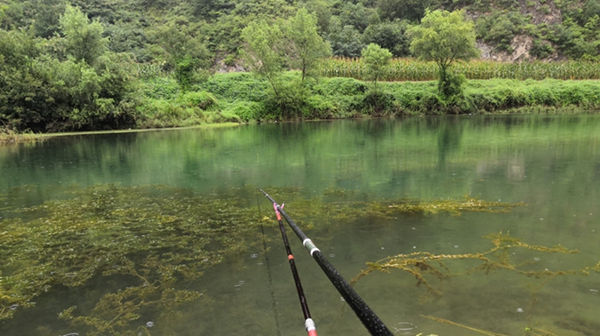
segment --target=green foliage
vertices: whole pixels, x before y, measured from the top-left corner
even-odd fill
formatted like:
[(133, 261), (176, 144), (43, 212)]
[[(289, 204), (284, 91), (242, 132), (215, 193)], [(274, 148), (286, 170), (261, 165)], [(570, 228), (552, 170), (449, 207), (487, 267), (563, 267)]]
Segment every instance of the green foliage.
[[(68, 6), (66, 14), (61, 18), (66, 37), (57, 41), (40, 39), (22, 31), (0, 31), (0, 58), (4, 60), (0, 65), (0, 121), (17, 130), (50, 131), (97, 129), (128, 127), (135, 123), (136, 114), (128, 99), (130, 75), (128, 71), (130, 60), (123, 55), (107, 53), (98, 23), (89, 23), (87, 18), (78, 10)], [(64, 43), (67, 47), (67, 53), (72, 55), (64, 60), (46, 51)]]
[(405, 32), (407, 28), (407, 25), (399, 21), (392, 22), (384, 22), (367, 26), (362, 37), (364, 43), (368, 44), (373, 43), (377, 44), (384, 48), (390, 50), (395, 57), (404, 56), (409, 56), (409, 42)]
[(462, 94), (462, 85), (465, 81), (465, 77), (459, 74), (455, 74), (451, 71), (447, 71), (440, 74), (440, 78), (438, 82), (438, 92), (444, 97), (450, 98), (448, 97), (458, 96)]
[(352, 57), (356, 57), (360, 56), (360, 52), (365, 45), (362, 41), (362, 35), (356, 28), (351, 25), (343, 25), (337, 17), (332, 19), (330, 26), (330, 30), (327, 38), (331, 44), (333, 55), (337, 56)]
[(382, 74), (385, 70), (385, 68), (389, 65), (392, 55), (390, 51), (384, 48), (381, 48), (379, 45), (371, 43), (361, 51), (362, 60), (365, 62), (367, 73), (368, 78), (372, 80), (376, 88), (378, 79), (380, 79)]
[(291, 50), (287, 52), (292, 66), (300, 70), (302, 75), (301, 77), (303, 82), (307, 75), (315, 75), (317, 63), (322, 59), (331, 55), (331, 49), (328, 43), (324, 41), (317, 31), (317, 17), (308, 13), (307, 9), (301, 8), (294, 17), (289, 20), (286, 25), (286, 37), (291, 41)]
[(427, 11), (420, 25), (412, 27), (409, 32), (412, 38), (410, 49), (413, 53), (422, 59), (435, 61), (439, 69), (439, 92), (446, 97), (446, 93), (453, 92), (458, 92), (454, 89), (450, 90), (445, 90), (445, 88), (455, 88), (458, 81), (452, 80), (452, 76), (448, 76), (447, 70), (450, 65), (457, 60), (467, 60), (478, 55), (478, 51), (475, 45), (475, 35), (473, 22), (465, 20), (463, 11), (450, 12), (437, 10), (432, 12)]
[(419, 21), (425, 15), (425, 10), (433, 5), (434, 1), (430, 0), (377, 0), (377, 7), (380, 17), (390, 20), (399, 19), (406, 19), (412, 21)]
[(534, 39), (530, 53), (531, 55), (539, 59), (543, 59), (548, 57), (552, 55), (555, 51), (551, 44), (549, 42), (536, 39), (535, 41)]
[(280, 74), (284, 67), (286, 59), (285, 52), (285, 47), (283, 37), (283, 32), (278, 24), (268, 24), (264, 21), (250, 23), (241, 33), (246, 44), (244, 56), (248, 67), (255, 73), (266, 78), (270, 83), (277, 95), (277, 90), (276, 77)]
[(477, 34), (486, 42), (494, 45), (497, 50), (503, 51), (512, 52), (511, 43), (516, 34), (520, 34), (524, 31), (526, 19), (519, 12), (509, 11), (495, 11), (488, 15), (484, 16), (477, 21)]
[(60, 24), (59, 19), (62, 14), (65, 13), (65, 0), (34, 0), (30, 2), (34, 13), (34, 18), (33, 25), (37, 36), (47, 38), (52, 36), (60, 31)]
[(249, 73), (224, 73), (213, 76), (201, 85), (202, 89), (229, 100), (231, 101), (238, 100), (258, 102), (265, 99), (269, 84)]
[(342, 2), (340, 10), (338, 14), (341, 26), (349, 26), (353, 27), (362, 33), (370, 24), (378, 23), (379, 19), (377, 12), (372, 8), (367, 8), (360, 2), (355, 3), (351, 2)]
[(389, 114), (393, 113), (394, 101), (394, 95), (382, 91), (376, 90), (371, 90), (364, 96), (362, 104), (362, 109), (370, 115), (377, 116), (381, 116), (385, 114)]
[(172, 21), (158, 27), (151, 32), (151, 36), (157, 43), (154, 49), (157, 58), (163, 61), (167, 69), (173, 69), (175, 72), (175, 77), (183, 90), (189, 89), (191, 85), (206, 79), (213, 62), (212, 54), (208, 50), (202, 40), (194, 34), (193, 27), (184, 19), (180, 20)]
[(409, 34), (412, 39), (410, 47), (412, 53), (422, 59), (435, 61), (440, 67), (445, 69), (456, 60), (466, 60), (478, 56), (478, 51), (475, 46), (475, 35), (473, 23), (465, 19), (462, 11), (450, 12), (446, 11), (437, 10), (432, 12), (427, 11), (425, 16), (422, 20), (420, 25), (409, 28)]
[(102, 25), (97, 21), (90, 22), (86, 15), (77, 7), (67, 6), (64, 14), (60, 18), (60, 28), (65, 37), (65, 42), (67, 53), (72, 56), (77, 60), (83, 60), (88, 64), (93, 65), (98, 57), (107, 51), (108, 40), (102, 36), (104, 31)]
[(247, 122), (264, 119), (263, 113), (264, 109), (263, 105), (261, 103), (249, 101), (235, 101), (230, 104), (223, 110), (223, 114), (237, 116), (240, 121)]

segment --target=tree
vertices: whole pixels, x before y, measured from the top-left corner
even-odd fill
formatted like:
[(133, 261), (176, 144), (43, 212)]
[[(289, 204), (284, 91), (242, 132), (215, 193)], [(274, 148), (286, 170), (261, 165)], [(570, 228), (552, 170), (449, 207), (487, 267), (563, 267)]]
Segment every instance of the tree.
[(88, 64), (93, 65), (97, 58), (107, 50), (108, 42), (107, 38), (102, 37), (104, 30), (101, 23), (97, 21), (90, 22), (87, 16), (77, 7), (67, 6), (64, 15), (60, 17), (60, 25), (62, 33), (64, 34), (68, 53), (72, 55), (77, 60), (83, 60)]
[(242, 36), (245, 43), (244, 57), (247, 65), (252, 71), (260, 76), (265, 77), (270, 84), (276, 96), (280, 95), (279, 94), (276, 83), (277, 78), (283, 70), (286, 59), (283, 36), (283, 32), (278, 24), (268, 24), (264, 21), (260, 21), (249, 24), (242, 32)]
[(427, 11), (420, 25), (410, 28), (408, 32), (412, 40), (410, 45), (410, 49), (412, 53), (422, 59), (435, 61), (438, 65), (439, 75), (438, 90), (443, 96), (448, 97), (460, 93), (455, 90), (460, 91), (460, 78), (456, 76), (449, 74), (448, 70), (452, 63), (458, 60), (466, 60), (478, 56), (479, 52), (475, 43), (475, 34), (473, 22), (465, 19), (463, 11), (456, 11), (450, 12), (442, 10)]
[(197, 37), (193, 27), (183, 18), (176, 18), (154, 29), (150, 34), (155, 43), (154, 50), (156, 57), (164, 62), (166, 68), (174, 70), (176, 79), (181, 88), (185, 90), (194, 82), (200, 81), (207, 76), (213, 62), (213, 57), (201, 39)]
[(375, 90), (378, 80), (389, 63), (391, 59), (392, 55), (388, 49), (382, 48), (378, 44), (371, 43), (366, 47), (362, 50), (361, 55), (366, 66), (367, 70), (368, 76), (374, 82)]
[(333, 53), (335, 56), (354, 57), (360, 56), (360, 52), (365, 45), (363, 43), (361, 34), (353, 26), (347, 25), (342, 27), (334, 20), (331, 31), (328, 37), (332, 47)]
[(429, 0), (377, 0), (377, 7), (379, 14), (382, 18), (390, 20), (399, 19), (405, 19), (417, 22), (423, 17), (425, 10), (433, 4), (433, 1)]
[(78, 8), (68, 5), (60, 19), (61, 30), (65, 37), (67, 52), (77, 60), (84, 60), (88, 65), (93, 65), (97, 58), (107, 50), (108, 39), (102, 37), (104, 31), (101, 23), (97, 21), (90, 22), (87, 16)]
[(367, 27), (363, 34), (363, 42), (367, 43), (374, 43), (391, 51), (393, 55), (397, 57), (406, 56), (409, 54), (409, 42), (406, 36), (406, 32), (407, 24), (400, 21), (396, 21), (392, 22), (386, 22), (370, 25)]
[(301, 70), (301, 77), (303, 83), (306, 76), (313, 73), (319, 60), (331, 55), (331, 48), (328, 43), (324, 41), (317, 31), (317, 17), (307, 12), (306, 8), (301, 8), (294, 17), (289, 20), (286, 26), (286, 34), (291, 43), (291, 51), (288, 55), (292, 61), (291, 65)]

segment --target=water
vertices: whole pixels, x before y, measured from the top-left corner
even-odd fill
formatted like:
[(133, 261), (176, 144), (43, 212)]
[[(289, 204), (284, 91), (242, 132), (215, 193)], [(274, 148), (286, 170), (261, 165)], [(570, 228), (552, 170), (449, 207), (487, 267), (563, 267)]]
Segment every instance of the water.
[[(600, 209), (600, 116), (518, 116), (346, 121), (247, 126), (225, 129), (167, 131), (55, 138), (41, 144), (0, 148), (0, 194), (10, 193), (10, 201), (24, 208), (66, 196), (62, 191), (112, 183), (121, 186), (165, 186), (189, 189), (199, 195), (225, 196), (242, 190), (243, 198), (262, 215), (271, 216), (268, 203), (252, 190), (256, 187), (277, 191), (281, 202), (296, 199), (333, 201), (343, 191), (355, 199), (367, 201), (462, 199), (466, 194), (482, 200), (526, 203), (508, 213), (474, 213), (401, 216), (395, 219), (362, 218), (334, 226), (317, 216), (306, 219), (294, 216), (293, 202), (287, 204), (289, 214), (296, 218), (339, 271), (348, 279), (357, 275), (367, 262), (402, 253), (428, 251), (437, 254), (467, 253), (487, 250), (492, 246), (483, 236), (501, 231), (528, 243), (549, 246), (559, 245), (579, 250), (575, 255), (531, 253), (516, 248), (516, 259), (537, 270), (578, 270), (600, 261)], [(433, 316), (478, 329), (509, 335), (543, 334), (541, 329), (559, 335), (591, 335), (600, 333), (600, 275), (594, 271), (587, 275), (566, 275), (542, 280), (507, 271), (460, 273), (476, 263), (453, 263), (453, 278), (434, 282), (443, 295), (433, 297), (406, 272), (373, 273), (360, 280), (354, 287), (397, 335), (481, 335), (472, 330), (427, 318)], [(251, 248), (226, 258), (189, 286), (199, 289), (206, 295), (169, 316), (142, 316), (133, 323), (154, 335), (304, 335), (302, 315), (277, 228), (275, 224), (264, 227), (268, 252), (264, 251), (259, 231)], [(366, 335), (366, 331), (313, 261), (302, 249), (295, 236), (290, 238), (312, 313), (321, 335)], [(58, 320), (56, 314), (72, 304), (85, 305), (105, 283), (93, 280), (85, 288), (55, 288), (36, 299), (36, 307), (20, 309), (14, 318), (0, 323), (1, 335), (52, 335), (74, 333), (85, 334), (83, 327)], [(284, 190), (297, 195), (285, 198)]]

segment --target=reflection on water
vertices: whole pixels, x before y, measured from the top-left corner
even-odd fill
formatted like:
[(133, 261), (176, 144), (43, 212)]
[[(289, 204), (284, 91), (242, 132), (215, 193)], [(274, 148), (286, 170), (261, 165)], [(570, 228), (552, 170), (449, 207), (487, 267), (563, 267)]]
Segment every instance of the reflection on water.
[[(197, 197), (228, 198), (234, 190), (246, 208), (269, 217), (268, 206), (253, 187), (287, 191), (277, 196), (347, 279), (356, 276), (367, 262), (393, 255), (424, 251), (436, 254), (455, 254), (489, 250), (489, 242), (481, 237), (502, 231), (531, 244), (553, 246), (558, 244), (580, 252), (567, 259), (516, 251), (512, 258), (526, 265), (554, 270), (579, 269), (598, 263), (600, 226), (597, 205), (600, 198), (600, 118), (596, 116), (536, 117), (484, 117), (351, 121), (249, 126), (232, 129), (196, 130), (57, 138), (34, 146), (0, 147), (0, 218), (11, 218), (10, 209), (36, 206), (55, 199), (68, 199), (72, 196), (63, 190), (106, 184), (125, 186), (161, 185), (192, 190)], [(401, 272), (369, 275), (356, 284), (356, 289), (397, 335), (479, 335), (461, 326), (510, 335), (595, 335), (600, 329), (598, 318), (598, 273), (558, 277), (542, 281), (500, 270), (488, 273), (467, 273), (439, 282), (441, 297), (429, 296), (425, 288), (415, 286), (415, 277)], [(158, 319), (141, 317), (132, 321), (132, 334), (141, 329), (157, 335), (238, 334), (303, 335), (302, 317), (276, 226), (267, 220), (264, 225), (265, 250), (260, 242), (226, 258), (187, 287), (204, 292), (203, 298)], [(327, 204), (334, 210), (339, 202), (401, 200), (461, 200), (466, 195), (489, 201), (526, 203), (508, 213), (465, 213), (459, 216), (447, 213), (346, 218), (336, 223), (325, 220), (330, 212), (326, 206), (309, 211), (311, 203)], [(74, 303), (81, 305), (117, 283), (90, 282), (88, 289), (56, 288), (37, 299), (35, 308), (17, 310), (16, 318), (0, 323), (0, 334), (40, 335), (81, 332), (83, 327), (58, 320), (56, 314)], [(292, 240), (298, 268), (317, 327), (322, 334), (365, 335), (364, 329), (297, 241)], [(473, 265), (457, 265), (456, 273)], [(258, 229), (254, 239), (263, 239)]]

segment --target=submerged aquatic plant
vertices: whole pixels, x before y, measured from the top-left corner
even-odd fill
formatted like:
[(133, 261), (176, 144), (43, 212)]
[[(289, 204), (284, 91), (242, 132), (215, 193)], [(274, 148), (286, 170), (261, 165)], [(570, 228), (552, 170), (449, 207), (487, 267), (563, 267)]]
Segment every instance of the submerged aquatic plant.
[(356, 195), (337, 194), (334, 201), (326, 199), (331, 195), (332, 190), (322, 199), (318, 200), (314, 199), (310, 200), (294, 199), (290, 206), (296, 218), (316, 218), (334, 223), (343, 223), (365, 218), (387, 220), (393, 220), (406, 215), (434, 215), (442, 213), (459, 216), (466, 212), (505, 213), (510, 212), (513, 208), (525, 205), (521, 202), (514, 203), (486, 201), (467, 196), (460, 200), (447, 199), (443, 200), (422, 200), (406, 199), (392, 200), (358, 201), (353, 199)]
[(84, 307), (70, 307), (61, 313), (59, 317), (91, 328), (87, 335), (114, 334), (126, 334), (124, 330), (134, 330), (142, 315), (168, 312), (170, 308), (195, 300), (201, 296), (201, 292), (187, 289), (185, 284), (200, 277), (205, 270), (229, 255), (242, 251), (252, 245), (250, 240), (256, 235), (257, 214), (255, 209), (239, 206), (239, 199), (223, 199), (199, 196), (189, 191), (166, 187), (128, 187), (105, 185), (72, 191), (68, 199), (51, 201), (13, 213), (9, 218), (0, 219), (0, 259), (4, 261), (0, 267), (0, 320), (10, 319), (20, 309), (33, 306), (37, 297), (56, 288), (82, 286), (99, 277), (106, 281), (116, 278), (124, 284), (115, 289), (107, 288), (94, 305), (86, 303)]
[(401, 254), (384, 258), (375, 262), (368, 263), (367, 268), (361, 271), (352, 281), (356, 282), (361, 278), (375, 271), (389, 273), (394, 270), (400, 270), (408, 273), (416, 278), (418, 286), (422, 285), (431, 293), (435, 295), (441, 295), (441, 291), (432, 285), (430, 279), (446, 279), (458, 275), (452, 273), (449, 263), (458, 260), (468, 260), (477, 262), (477, 264), (466, 271), (466, 273), (481, 271), (488, 273), (494, 270), (505, 270), (517, 273), (529, 277), (541, 278), (572, 274), (581, 274), (586, 275), (593, 271), (600, 272), (600, 263), (575, 270), (557, 270), (528, 268), (530, 262), (520, 263), (515, 260), (511, 252), (516, 249), (523, 249), (536, 252), (545, 253), (574, 254), (579, 252), (560, 246), (549, 247), (538, 245), (533, 245), (523, 242), (507, 233), (500, 232), (483, 237), (492, 243), (493, 247), (486, 251), (460, 254), (435, 254), (428, 252), (416, 252), (405, 254)]
[[(85, 299), (68, 300), (58, 317), (90, 335), (148, 335), (153, 325), (145, 325), (143, 321), (164, 319), (178, 314), (185, 305), (210, 298), (193, 284), (211, 267), (254, 246), (260, 233), (260, 221), (273, 222), (272, 218), (258, 216), (255, 188), (234, 190), (216, 195), (199, 195), (189, 190), (163, 186), (141, 186), (98, 185), (86, 188), (74, 187), (58, 191), (59, 198), (25, 208), (20, 208), (30, 193), (35, 193), (35, 188), (26, 187), (22, 190), (11, 190), (12, 195), (0, 195), (0, 260), (0, 323), (14, 317), (20, 311), (34, 306), (43, 294), (54, 295), (64, 290), (84, 292)], [(306, 198), (298, 190), (286, 189), (273, 192), (286, 196), (295, 218), (327, 218), (327, 225), (342, 225), (358, 219), (373, 218), (392, 219), (400, 215), (427, 215), (442, 212), (458, 215), (465, 211), (506, 212), (518, 204), (482, 201), (477, 199), (420, 201), (414, 200), (360, 201), (360, 195), (350, 195), (338, 190), (330, 190), (321, 197)], [(42, 334), (57, 333), (50, 330)]]

